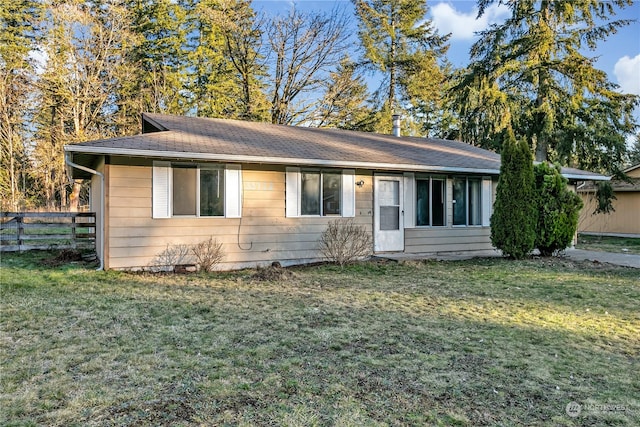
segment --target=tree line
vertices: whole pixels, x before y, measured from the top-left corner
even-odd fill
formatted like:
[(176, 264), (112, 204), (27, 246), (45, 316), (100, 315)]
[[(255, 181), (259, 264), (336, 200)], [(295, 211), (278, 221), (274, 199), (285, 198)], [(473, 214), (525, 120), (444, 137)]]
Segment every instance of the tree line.
[[(629, 0), (579, 2), (556, 0), (506, 2), (511, 16), (483, 31), (471, 50), (468, 66), (456, 70), (447, 60), (449, 35), (439, 33), (429, 18), (425, 0), (352, 0), (353, 9), (336, 8), (328, 12), (302, 12), (294, 8), (284, 15), (272, 16), (254, 10), (250, 0), (3, 0), (0, 9), (0, 191), (3, 211), (37, 208), (64, 209), (77, 205), (81, 187), (66, 181), (62, 145), (138, 133), (141, 112), (150, 112), (271, 122), (277, 124), (339, 128), (371, 132), (390, 133), (392, 113), (403, 114), (403, 134), (456, 139), (500, 152), (506, 131), (526, 141), (536, 159), (615, 175), (640, 149), (629, 150), (624, 139), (638, 130), (633, 115), (639, 97), (622, 93), (595, 65), (595, 58), (584, 55), (618, 29), (632, 22), (614, 16), (633, 2)], [(478, 0), (479, 16), (498, 0)]]

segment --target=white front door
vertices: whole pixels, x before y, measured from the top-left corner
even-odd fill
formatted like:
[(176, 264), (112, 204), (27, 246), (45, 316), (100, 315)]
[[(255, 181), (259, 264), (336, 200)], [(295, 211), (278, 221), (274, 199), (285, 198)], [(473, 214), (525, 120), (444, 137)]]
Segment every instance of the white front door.
[(403, 196), (403, 177), (399, 176), (375, 176), (375, 184), (374, 197), (375, 201), (374, 218), (374, 249), (376, 252), (395, 251), (404, 251), (404, 233), (403, 208), (402, 204)]

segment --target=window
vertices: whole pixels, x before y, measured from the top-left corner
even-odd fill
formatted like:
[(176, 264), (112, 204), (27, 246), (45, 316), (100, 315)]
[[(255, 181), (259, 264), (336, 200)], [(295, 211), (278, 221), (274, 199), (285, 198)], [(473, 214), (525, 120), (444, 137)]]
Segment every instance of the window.
[(296, 167), (289, 167), (286, 171), (286, 217), (315, 216), (336, 216), (351, 217), (355, 216), (355, 171), (351, 170), (334, 171), (330, 170), (301, 170)]
[(224, 216), (224, 195), (225, 191), (224, 180), (224, 174), (222, 169), (200, 169), (200, 185), (199, 189), (200, 195), (200, 203), (199, 216)]
[(446, 218), (445, 209), (446, 180), (439, 178), (420, 178), (416, 180), (416, 226), (444, 226)]
[(453, 178), (453, 225), (482, 225), (482, 180), (474, 178)]
[(240, 166), (232, 164), (224, 166), (207, 164), (199, 165), (172, 164), (168, 162), (154, 162), (153, 171), (153, 199), (152, 218), (169, 218), (173, 216), (219, 217), (241, 217), (241, 173)]
[(173, 165), (172, 169), (173, 175), (173, 184), (172, 188), (173, 198), (173, 216), (224, 216), (224, 172), (221, 168)]
[(301, 172), (301, 215), (317, 215), (324, 216), (341, 214), (341, 174), (334, 172)]

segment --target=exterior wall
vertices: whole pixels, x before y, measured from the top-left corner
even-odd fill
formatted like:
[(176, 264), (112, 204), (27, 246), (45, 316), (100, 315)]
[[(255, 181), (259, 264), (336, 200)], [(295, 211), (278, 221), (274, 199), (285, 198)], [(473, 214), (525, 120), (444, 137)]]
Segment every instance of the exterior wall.
[[(204, 217), (176, 217), (164, 219), (152, 219), (152, 166), (150, 162), (120, 161), (119, 164), (105, 165), (107, 202), (105, 206), (107, 242), (105, 249), (105, 268), (120, 269), (142, 269), (150, 266), (154, 258), (170, 245), (198, 243), (212, 236), (222, 243), (226, 255), (220, 269), (233, 269), (266, 265), (278, 260), (283, 266), (322, 261), (317, 245), (321, 234), (335, 217), (309, 217), (287, 218), (285, 214), (285, 167), (242, 165), (242, 218)], [(405, 229), (405, 253), (461, 252), (492, 249), (490, 238), (490, 227), (472, 226), (452, 226), (452, 180), (447, 178), (447, 227), (417, 227)], [(356, 186), (355, 221), (373, 233), (373, 172), (356, 170), (355, 182), (364, 181), (363, 186)], [(95, 181), (94, 190), (99, 187), (99, 182)], [(496, 193), (494, 181), (492, 199)], [(100, 206), (94, 205), (97, 213)]]
[(470, 227), (452, 227), (448, 227), (414, 228), (405, 230), (405, 253), (428, 253), (459, 252), (488, 250), (493, 249), (490, 239), (490, 227), (482, 227), (478, 226)]
[(592, 215), (597, 205), (594, 195), (594, 193), (584, 192), (578, 193), (583, 200), (584, 206), (581, 211), (578, 226), (578, 232), (605, 233), (636, 234), (640, 234), (640, 192), (636, 191), (615, 192), (616, 199), (612, 202), (615, 211), (608, 214), (604, 214)]
[[(452, 179), (447, 179), (446, 186), (446, 200), (447, 208), (446, 217), (447, 225), (442, 227), (420, 227), (410, 228), (405, 230), (405, 253), (427, 253), (460, 252), (488, 250), (494, 249), (490, 240), (490, 227), (476, 226), (453, 226), (453, 183)], [(495, 200), (495, 193), (498, 183), (494, 181), (492, 185), (492, 192), (491, 201)]]
[[(90, 202), (90, 210), (96, 214), (96, 219), (95, 228), (96, 238), (95, 242), (96, 246), (96, 253), (99, 259), (104, 260), (105, 252), (102, 232), (103, 228), (102, 208), (103, 198), (101, 193), (102, 189), (102, 178), (96, 175), (92, 175), (91, 179)], [(105, 174), (105, 169), (104, 158), (102, 158), (96, 170), (101, 173)]]
[[(257, 166), (243, 165), (242, 172), (243, 189), (242, 218), (220, 218), (216, 217), (152, 219), (152, 169), (150, 165), (109, 165), (109, 199), (108, 214), (109, 220), (108, 267), (115, 269), (136, 269), (145, 267), (170, 244), (191, 244), (200, 242), (212, 236), (222, 242), (226, 256), (220, 268), (230, 269), (268, 265), (274, 260), (286, 265), (312, 262), (321, 260), (317, 247), (319, 237), (333, 217), (285, 218), (285, 168), (265, 168)], [(372, 228), (372, 175), (356, 171), (356, 181), (362, 180), (366, 183), (361, 187), (356, 186), (356, 223)]]

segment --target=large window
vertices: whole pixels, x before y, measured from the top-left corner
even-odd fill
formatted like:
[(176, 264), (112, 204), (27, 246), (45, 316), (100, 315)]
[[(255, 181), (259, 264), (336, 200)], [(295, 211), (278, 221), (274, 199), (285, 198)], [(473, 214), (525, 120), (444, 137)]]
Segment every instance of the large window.
[(303, 171), (301, 174), (301, 215), (317, 215), (324, 216), (341, 214), (341, 188), (342, 174), (335, 172)]
[(173, 216), (214, 217), (240, 217), (242, 208), (242, 179), (240, 165), (230, 164), (225, 165), (209, 164), (172, 164), (168, 162), (156, 161), (153, 167), (153, 197), (152, 218), (169, 218)]
[(482, 225), (482, 180), (474, 178), (453, 178), (453, 225)]
[(445, 208), (446, 192), (446, 180), (442, 178), (418, 178), (416, 181), (416, 226), (442, 226), (446, 225), (446, 212)]
[(224, 216), (224, 170), (220, 168), (174, 165), (172, 169), (173, 175), (173, 216)]
[(355, 171), (350, 169), (342, 170), (306, 170), (296, 167), (287, 167), (285, 177), (285, 216), (289, 218), (305, 216), (332, 216), (355, 217)]

